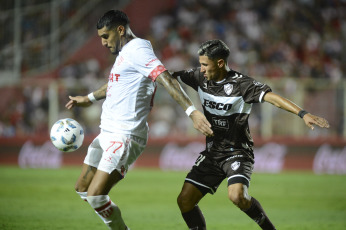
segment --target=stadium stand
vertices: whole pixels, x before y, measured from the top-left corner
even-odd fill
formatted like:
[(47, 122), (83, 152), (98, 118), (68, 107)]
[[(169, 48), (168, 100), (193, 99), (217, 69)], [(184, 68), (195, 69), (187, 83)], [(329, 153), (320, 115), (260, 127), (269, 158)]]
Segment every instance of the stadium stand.
[[(123, 1), (121, 5), (133, 20), (135, 33), (151, 41), (158, 57), (162, 59), (168, 69), (177, 70), (198, 66), (198, 61), (196, 52), (199, 44), (208, 39), (221, 38), (231, 47), (230, 67), (264, 81), (271, 85), (282, 94), (299, 102), (310, 111), (327, 118), (331, 124), (331, 130), (311, 132), (298, 129), (300, 124), (277, 111), (264, 111), (267, 107), (254, 107), (258, 115), (251, 118), (251, 128), (255, 136), (309, 136), (313, 138), (328, 136), (340, 137), (345, 136), (345, 96), (345, 47), (344, 43), (346, 34), (345, 19), (346, 4), (342, 1), (316, 1), (308, 0), (286, 1), (252, 0), (240, 1), (214, 0), (162, 1), (155, 12), (152, 1)], [(103, 83), (113, 59), (100, 45), (95, 33), (95, 21), (105, 9), (114, 8), (114, 1), (90, 1), (52, 0), (38, 0), (24, 1), (7, 1), (1, 10), (0, 28), (0, 80), (2, 84), (0, 109), (4, 111), (0, 116), (0, 136), (7, 137), (37, 135), (48, 132), (52, 120), (63, 117), (72, 116), (86, 125), (86, 132), (92, 134), (97, 132), (99, 107), (95, 106), (87, 110), (75, 110), (72, 115), (64, 109), (65, 99), (70, 92), (81, 92), (86, 93)], [(153, 111), (150, 118), (151, 132), (152, 137), (164, 136), (197, 135), (184, 113), (177, 108), (172, 100), (159, 88)], [(276, 117), (282, 117), (289, 122), (287, 129), (283, 129)], [(272, 117), (270, 124), (263, 124), (263, 115)], [(17, 81), (8, 83), (8, 79), (16, 78), (18, 72)], [(136, 17), (139, 8), (144, 17)], [(15, 55), (19, 44), (21, 48), (19, 56)], [(53, 95), (58, 95), (54, 104), (51, 100)], [(15, 35), (15, 29), (19, 25), (19, 34)], [(16, 18), (19, 14), (21, 19), (18, 25)], [(55, 110), (49, 107), (56, 104)], [(187, 89), (195, 101), (194, 95)]]

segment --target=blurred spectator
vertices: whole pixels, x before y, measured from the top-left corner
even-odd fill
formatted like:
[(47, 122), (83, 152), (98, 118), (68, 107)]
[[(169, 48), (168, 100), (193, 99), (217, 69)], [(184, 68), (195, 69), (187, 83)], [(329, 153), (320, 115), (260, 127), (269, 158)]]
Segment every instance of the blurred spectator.
[(343, 45), (343, 36), (342, 25), (345, 24), (346, 6), (346, 1), (323, 1), (301, 0), (293, 1), (275, 0), (259, 0), (232, 1), (222, 0), (215, 1), (205, 0), (191, 0), (187, 1), (179, 1), (176, 8), (153, 18), (151, 25), (152, 42), (158, 49), (160, 57), (174, 70), (184, 69), (188, 66), (193, 67), (198, 63), (197, 54), (198, 44), (206, 40), (218, 38), (224, 40), (231, 47), (231, 54), (230, 65), (250, 75), (263, 76), (274, 78), (284, 77), (309, 78), (326, 78), (335, 83), (341, 80), (344, 72), (341, 64)]
[[(176, 7), (167, 10), (153, 17), (150, 30), (146, 36), (152, 42), (156, 54), (164, 63), (166, 68), (173, 71), (199, 66), (197, 51), (200, 43), (210, 39), (223, 39), (231, 49), (230, 67), (254, 77), (268, 77), (272, 79), (291, 77), (301, 80), (314, 79), (325, 79), (335, 84), (345, 78), (345, 51), (344, 42), (346, 35), (346, 1), (296, 0), (292, 1), (276, 0), (246, 0), (240, 1), (218, 0), (176, 0)], [(0, 108), (3, 112), (0, 116), (0, 136), (29, 135), (48, 133), (48, 84), (34, 86), (16, 87), (12, 90), (4, 91)], [(80, 63), (69, 63), (62, 67), (58, 73), (59, 87), (59, 118), (72, 116), (85, 125), (87, 134), (98, 133), (100, 102), (87, 110), (74, 110), (72, 115), (63, 108), (71, 91), (77, 94), (76, 88), (86, 94), (105, 83), (109, 70), (101, 69), (97, 60), (91, 59)], [(50, 35), (50, 11), (46, 7), (52, 0), (31, 0), (22, 2), (22, 7), (35, 6), (35, 10), (24, 12), (22, 21), (23, 65), (23, 71), (34, 69), (48, 63), (50, 46), (49, 39), (36, 39)], [(149, 119), (151, 137), (176, 136), (189, 134), (196, 135), (186, 114), (158, 87), (153, 110)], [(61, 34), (59, 41), (59, 52), (63, 55), (69, 54), (75, 48), (79, 38), (89, 37), (90, 27), (94, 35), (94, 23), (88, 23), (94, 16), (89, 14), (88, 18), (79, 21), (73, 26), (78, 29)], [(86, 1), (79, 0), (63, 0), (59, 2), (59, 25), (73, 18)], [(3, 28), (0, 32), (0, 58), (7, 54), (6, 48), (13, 46), (13, 41), (8, 35), (13, 27), (13, 21), (8, 14), (1, 14), (0, 21)], [(258, 116), (252, 116), (250, 124), (254, 134), (260, 133), (260, 108), (254, 107)], [(284, 90), (293, 95), (297, 86), (294, 80)], [(8, 69), (12, 68), (7, 57), (0, 64), (1, 69)], [(15, 2), (6, 1), (3, 10), (13, 9)], [(343, 122), (342, 113), (336, 115), (336, 127), (341, 128), (337, 124)], [(340, 134), (342, 130), (335, 131)]]

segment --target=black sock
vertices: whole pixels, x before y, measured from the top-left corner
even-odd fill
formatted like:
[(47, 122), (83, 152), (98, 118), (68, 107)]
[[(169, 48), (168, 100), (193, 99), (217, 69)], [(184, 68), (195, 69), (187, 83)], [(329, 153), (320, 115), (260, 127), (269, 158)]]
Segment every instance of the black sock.
[(197, 204), (192, 210), (184, 213), (182, 213), (182, 215), (184, 219), (190, 230), (206, 230), (206, 223), (203, 215), (201, 211), (198, 206)]
[(243, 209), (243, 211), (251, 218), (264, 230), (274, 230), (276, 229), (267, 216), (259, 202), (254, 198), (252, 196), (251, 201), (251, 205), (249, 209), (244, 211)]

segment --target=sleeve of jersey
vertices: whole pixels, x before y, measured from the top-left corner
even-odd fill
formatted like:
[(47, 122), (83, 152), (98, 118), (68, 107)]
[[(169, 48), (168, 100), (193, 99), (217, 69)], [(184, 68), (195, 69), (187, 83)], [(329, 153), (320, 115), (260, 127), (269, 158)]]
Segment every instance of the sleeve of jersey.
[(199, 71), (196, 71), (199, 69), (189, 69), (191, 70), (186, 70), (175, 72), (174, 71), (173, 77), (174, 77), (181, 81), (187, 85), (191, 87), (197, 91), (198, 89), (198, 81)]
[(241, 79), (240, 84), (241, 90), (243, 97), (244, 101), (247, 103), (260, 103), (264, 102), (263, 98), (266, 93), (272, 91), (270, 87), (267, 85), (263, 83), (257, 81), (250, 77), (245, 76)]
[(163, 72), (167, 70), (166, 69), (159, 59), (155, 56), (154, 52), (151, 45), (148, 41), (143, 40), (139, 42), (138, 42), (137, 46), (133, 53), (132, 58), (132, 62), (137, 71), (151, 79), (153, 81), (155, 81), (158, 76)]

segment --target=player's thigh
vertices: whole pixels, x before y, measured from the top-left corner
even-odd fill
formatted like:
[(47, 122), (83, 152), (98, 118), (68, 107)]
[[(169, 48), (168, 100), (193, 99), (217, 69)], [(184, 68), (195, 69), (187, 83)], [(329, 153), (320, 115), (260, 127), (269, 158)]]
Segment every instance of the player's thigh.
[(207, 193), (214, 194), (217, 190), (219, 186), (225, 178), (225, 174), (222, 170), (213, 159), (207, 157), (201, 153), (191, 170), (187, 175), (185, 179), (185, 182), (193, 184), (201, 193), (205, 195)]
[(81, 173), (77, 180), (76, 184), (75, 185), (75, 190), (79, 192), (85, 192), (87, 191), (92, 180), (95, 174), (97, 169), (96, 168), (86, 164), (83, 164)]
[(146, 145), (146, 139), (138, 137), (131, 135), (124, 134), (110, 133), (105, 132), (101, 133), (102, 139), (100, 139), (100, 144), (103, 150), (102, 157), (99, 163), (98, 168), (99, 170), (110, 173), (116, 170), (124, 177), (129, 168), (142, 153)]
[(254, 165), (252, 161), (245, 157), (231, 157), (233, 158), (226, 159), (224, 163), (222, 164), (222, 168), (226, 175), (228, 183), (228, 186), (239, 183), (243, 184), (249, 187), (252, 173), (253, 171)]
[(86, 192), (95, 174), (100, 161), (102, 156), (103, 150), (100, 145), (100, 136), (102, 135), (98, 135), (89, 146), (88, 149), (87, 153), (84, 160), (84, 164), (83, 164), (81, 173), (78, 179), (77, 180), (75, 187), (76, 191), (81, 192)]

